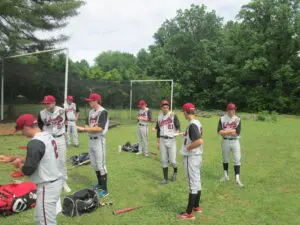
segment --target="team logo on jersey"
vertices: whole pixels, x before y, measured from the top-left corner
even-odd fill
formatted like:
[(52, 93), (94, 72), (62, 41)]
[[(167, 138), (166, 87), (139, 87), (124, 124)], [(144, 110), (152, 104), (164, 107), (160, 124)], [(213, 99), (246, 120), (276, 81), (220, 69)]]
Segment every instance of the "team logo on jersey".
[(49, 125), (56, 126), (54, 125), (58, 126), (61, 125), (62, 121), (63, 123), (63, 118), (60, 116), (56, 116), (58, 117), (52, 118), (51, 117), (47, 119), (46, 117), (45, 121), (45, 125), (47, 126), (51, 126)]
[(147, 116), (145, 112), (141, 113), (138, 114), (143, 117)]
[(168, 124), (172, 124), (173, 122), (172, 118), (170, 117), (168, 117), (168, 118), (159, 122), (159, 126), (161, 127)]
[(95, 125), (97, 122), (98, 118), (97, 114), (96, 116), (91, 116), (89, 119), (90, 126), (91, 125)]
[(223, 124), (223, 128), (226, 129), (236, 129), (237, 127), (237, 122), (239, 121), (234, 121), (230, 123), (228, 122), (224, 122)]

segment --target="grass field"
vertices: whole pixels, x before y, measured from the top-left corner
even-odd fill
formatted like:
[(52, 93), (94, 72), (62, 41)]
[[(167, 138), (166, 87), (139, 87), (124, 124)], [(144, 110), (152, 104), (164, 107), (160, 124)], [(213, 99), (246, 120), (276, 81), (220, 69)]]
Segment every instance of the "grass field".
[[(244, 189), (237, 187), (233, 181), (233, 169), (230, 163), (231, 182), (227, 183), (220, 183), (218, 179), (222, 176), (220, 142), (220, 138), (216, 133), (218, 118), (201, 119), (204, 129), (204, 150), (202, 174), (202, 184), (203, 188), (202, 201), (203, 213), (196, 216), (196, 221), (178, 221), (174, 214), (182, 211), (186, 208), (188, 192), (187, 184), (182, 167), (182, 158), (178, 152), (179, 172), (178, 181), (164, 186), (159, 185), (162, 175), (158, 156), (152, 156), (148, 158), (125, 152), (119, 153), (116, 147), (128, 141), (135, 143), (137, 139), (136, 130), (136, 125), (124, 125), (110, 130), (107, 136), (107, 155), (109, 198), (115, 204), (111, 207), (103, 207), (92, 213), (75, 218), (68, 218), (62, 215), (58, 215), (58, 224), (75, 225), (83, 224), (88, 225), (103, 224), (116, 225), (159, 224), (163, 225), (188, 224), (219, 225), (223, 224), (234, 225), (254, 224), (265, 225), (277, 224), (282, 225), (286, 224), (293, 225), (300, 224), (300, 191), (299, 187), (300, 167), (300, 141), (299, 136), (300, 130), (299, 126), (300, 118), (296, 117), (286, 117), (280, 116), (277, 123), (250, 121), (243, 121), (241, 138), (242, 156), (241, 180), (245, 185)], [(96, 180), (94, 173), (89, 165), (69, 170), (69, 184), (74, 191), (91, 186)], [(25, 154), (23, 150), (18, 150), (18, 146), (26, 144), (27, 140), (21, 136), (4, 136), (0, 138), (1, 145), (0, 154)], [(0, 225), (17, 224), (34, 224), (33, 219), (34, 210), (30, 210), (20, 214), (0, 219)], [(86, 134), (80, 134), (80, 148), (68, 148), (68, 157), (87, 151), (87, 144), (88, 140)], [(1, 174), (0, 183), (5, 184), (11, 181), (9, 174), (13, 169), (12, 165), (0, 164)], [(144, 207), (128, 213), (116, 216), (112, 215), (113, 210), (142, 204)], [(150, 132), (150, 150), (156, 153), (155, 144), (155, 134)], [(186, 128), (186, 122), (181, 115), (182, 128)], [(181, 145), (182, 139), (178, 138), (178, 149)]]

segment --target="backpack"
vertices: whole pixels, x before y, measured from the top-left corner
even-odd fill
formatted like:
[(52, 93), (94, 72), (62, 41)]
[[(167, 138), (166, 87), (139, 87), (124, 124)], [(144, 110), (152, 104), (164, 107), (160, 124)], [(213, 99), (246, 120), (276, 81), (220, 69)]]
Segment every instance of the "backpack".
[(9, 184), (0, 186), (0, 215), (4, 216), (11, 215), (15, 213), (18, 213), (27, 210), (27, 209), (35, 207), (36, 203), (36, 184), (30, 182), (24, 181), (24, 182), (17, 184)]
[(84, 189), (77, 192), (76, 192), (72, 195), (65, 197), (63, 203), (63, 214), (70, 217), (79, 216), (84, 213), (89, 213), (97, 209), (100, 205), (98, 194), (94, 190), (90, 189)]
[(127, 152), (131, 152), (135, 153), (139, 151), (138, 148), (138, 144), (131, 145), (130, 142), (127, 142), (126, 144), (122, 146), (122, 150)]
[(70, 162), (71, 162), (73, 166), (77, 165), (86, 161), (89, 160), (89, 153), (82, 153), (78, 156), (73, 156), (70, 158)]

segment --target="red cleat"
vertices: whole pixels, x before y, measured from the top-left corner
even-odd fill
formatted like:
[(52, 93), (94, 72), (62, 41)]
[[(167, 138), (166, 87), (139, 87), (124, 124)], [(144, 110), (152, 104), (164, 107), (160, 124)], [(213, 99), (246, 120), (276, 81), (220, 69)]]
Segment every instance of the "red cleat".
[(202, 213), (202, 208), (200, 207), (193, 207), (193, 211), (198, 213)]
[(189, 214), (185, 212), (179, 214), (177, 214), (176, 217), (181, 220), (194, 220), (195, 218), (196, 217), (192, 214)]

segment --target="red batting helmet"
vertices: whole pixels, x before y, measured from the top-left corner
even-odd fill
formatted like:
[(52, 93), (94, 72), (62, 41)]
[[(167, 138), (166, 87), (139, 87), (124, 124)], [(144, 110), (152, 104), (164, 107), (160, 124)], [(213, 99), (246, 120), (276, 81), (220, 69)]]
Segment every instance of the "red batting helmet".
[(91, 93), (87, 99), (86, 97), (86, 101), (101, 101), (101, 95), (100, 95), (96, 93)]
[(67, 100), (71, 102), (73, 101), (73, 96), (67, 96)]
[(227, 110), (236, 110), (236, 105), (232, 103), (229, 103), (227, 106)]
[(44, 97), (44, 98), (42, 102), (40, 103), (45, 104), (49, 104), (57, 102), (56, 101), (54, 97), (55, 96), (49, 95), (45, 96)]
[(138, 104), (138, 107), (141, 107), (146, 105), (147, 104), (145, 100), (140, 100)]
[(162, 100), (160, 103), (160, 107), (164, 106), (165, 105), (171, 106), (170, 105), (170, 104), (168, 100)]

